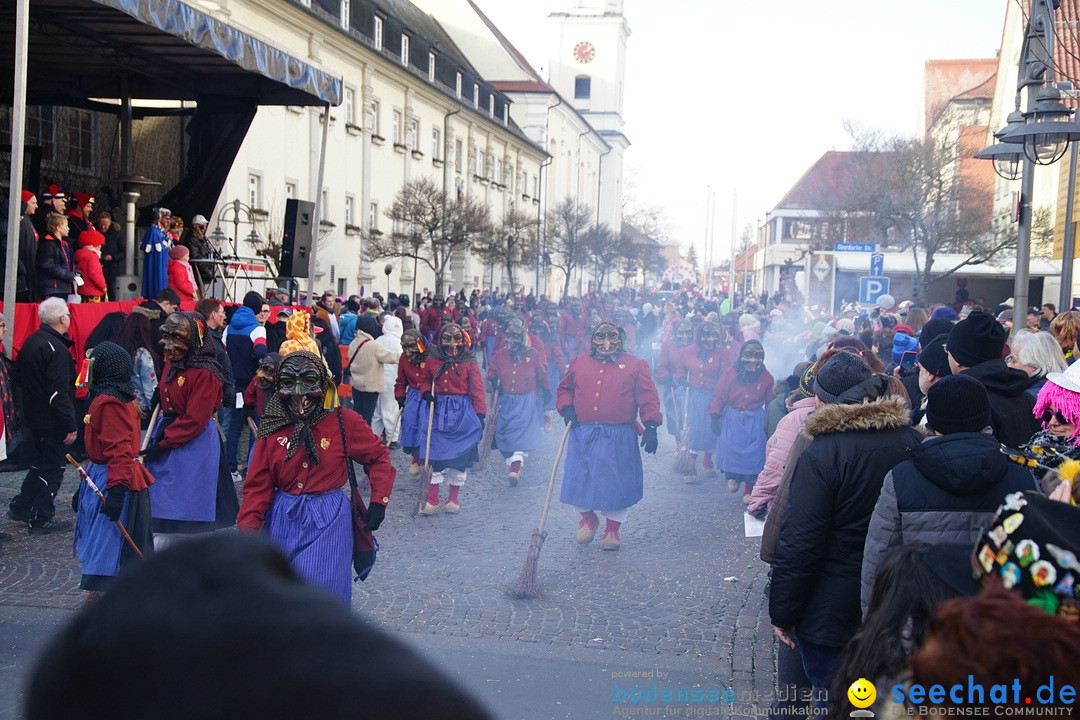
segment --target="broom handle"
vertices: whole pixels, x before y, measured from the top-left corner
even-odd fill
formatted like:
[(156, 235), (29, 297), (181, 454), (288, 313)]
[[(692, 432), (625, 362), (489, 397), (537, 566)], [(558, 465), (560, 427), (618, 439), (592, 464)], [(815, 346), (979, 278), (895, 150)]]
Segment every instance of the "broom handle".
[(425, 452), (425, 458), (424, 460), (425, 466), (430, 467), (430, 448), (435, 404), (433, 401), (430, 405), (428, 426), (427, 430)]
[[(78, 471), (81, 477), (84, 479), (103, 505), (106, 503), (105, 497), (90, 477), (78, 462), (70, 455), (70, 454), (66, 454), (66, 458)], [(133, 551), (139, 558), (143, 558), (143, 555), (123, 525), (119, 520), (113, 521), (120, 531), (125, 540)]]
[(684, 398), (684, 429), (688, 424), (689, 410), (688, 403), (690, 386), (688, 385), (685, 391)]
[(148, 427), (146, 432), (144, 435), (140, 448), (140, 452), (147, 449), (155, 427), (157, 419), (160, 413), (160, 404), (154, 406), (154, 408), (151, 414)]
[(571, 424), (567, 424), (562, 437), (552, 469), (546, 494), (545, 502), (539, 524), (537, 530), (537, 534), (543, 534), (546, 523), (546, 520), (550, 506), (557, 470), (561, 461), (572, 426)]
[(390, 433), (385, 441), (388, 446), (392, 441), (392, 439), (397, 430), (399, 422), (403, 414), (404, 406), (402, 406), (397, 414), (396, 418)]

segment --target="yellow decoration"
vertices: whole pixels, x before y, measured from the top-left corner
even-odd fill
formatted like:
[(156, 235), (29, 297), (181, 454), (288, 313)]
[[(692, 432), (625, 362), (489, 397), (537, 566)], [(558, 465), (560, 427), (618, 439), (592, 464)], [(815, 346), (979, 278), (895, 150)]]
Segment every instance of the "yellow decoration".
[(83, 421), (85, 425), (89, 425), (91, 421), (91, 415), (88, 413), (84, 416)]
[(316, 355), (320, 355), (319, 345), (312, 335), (310, 315), (305, 311), (300, 310), (293, 313), (286, 322), (286, 339), (280, 346), (279, 353), (283, 356), (295, 351), (307, 350)]
[(330, 446), (330, 439), (323, 437), (320, 441), (320, 446), (323, 450), (327, 450)]
[(185, 381), (185, 376), (181, 375), (177, 377), (177, 383), (178, 387), (182, 387), (184, 385)]

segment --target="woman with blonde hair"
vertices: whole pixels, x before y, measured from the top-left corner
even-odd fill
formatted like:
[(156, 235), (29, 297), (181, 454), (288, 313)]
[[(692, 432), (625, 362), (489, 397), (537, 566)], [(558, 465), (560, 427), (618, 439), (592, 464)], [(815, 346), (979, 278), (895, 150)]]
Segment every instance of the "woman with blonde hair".
[(1071, 310), (1057, 315), (1050, 325), (1050, 331), (1056, 339), (1060, 347), (1066, 363), (1070, 365), (1075, 361), (1074, 352), (1080, 330), (1080, 312)]
[(925, 324), (929, 319), (929, 315), (925, 309), (917, 307), (913, 307), (908, 309), (906, 317), (906, 323), (912, 330), (915, 334), (919, 334), (922, 330)]

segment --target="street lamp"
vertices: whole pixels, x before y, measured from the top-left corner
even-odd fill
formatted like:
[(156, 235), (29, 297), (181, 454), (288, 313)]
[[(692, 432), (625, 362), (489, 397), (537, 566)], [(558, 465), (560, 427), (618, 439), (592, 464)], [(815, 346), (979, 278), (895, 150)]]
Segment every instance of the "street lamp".
[(256, 246), (260, 245), (261, 241), (255, 229), (255, 221), (260, 218), (251, 207), (243, 203), (239, 199), (235, 199), (218, 210), (218, 223), (210, 237), (218, 246), (222, 247), (227, 239), (221, 229), (221, 223), (231, 221), (234, 227), (234, 231), (231, 239), (234, 258), (239, 258), (238, 247), (239, 225), (242, 221), (253, 226), (246, 240)]
[[(994, 160), (996, 172), (1005, 179), (1016, 179), (1017, 166), (1023, 165), (1019, 174), (1021, 184), (1018, 212), (1018, 228), (1014, 285), (1014, 307), (1020, 311), (1028, 306), (1032, 193), (1035, 164), (1048, 165), (1060, 159), (1068, 143), (1080, 139), (1080, 125), (1070, 120), (1071, 112), (1060, 101), (1062, 94), (1054, 84), (1055, 12), (1061, 0), (1031, 0), (1024, 40), (1021, 50), (1016, 94), (1017, 110), (1009, 116), (1007, 126), (995, 136), (1001, 141), (978, 153), (977, 158)], [(1062, 297), (1071, 296), (1072, 246), (1071, 228), (1066, 228), (1066, 244), (1062, 266)], [(1026, 97), (1027, 111), (1019, 114), (1021, 95)], [(1071, 209), (1073, 188), (1069, 187), (1068, 205)]]
[(388, 263), (384, 267), (384, 272), (387, 278), (387, 302), (389, 301), (390, 287), (390, 276), (393, 270), (392, 264)]

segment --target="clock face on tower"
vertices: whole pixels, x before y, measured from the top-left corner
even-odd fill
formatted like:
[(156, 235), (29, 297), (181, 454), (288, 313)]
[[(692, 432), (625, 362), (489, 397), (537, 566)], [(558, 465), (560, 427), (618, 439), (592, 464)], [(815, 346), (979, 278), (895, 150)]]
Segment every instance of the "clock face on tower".
[(593, 44), (586, 41), (579, 42), (574, 48), (573, 53), (574, 59), (580, 63), (587, 63), (593, 61), (595, 54), (595, 48)]

